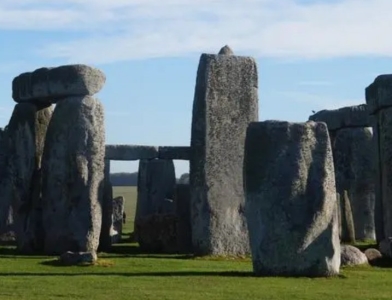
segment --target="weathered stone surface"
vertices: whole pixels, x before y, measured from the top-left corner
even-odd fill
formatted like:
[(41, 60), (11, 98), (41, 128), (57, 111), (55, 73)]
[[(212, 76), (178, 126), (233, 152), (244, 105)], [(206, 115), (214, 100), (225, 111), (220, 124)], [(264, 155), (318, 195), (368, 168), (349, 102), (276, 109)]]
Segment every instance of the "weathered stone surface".
[(83, 98), (79, 97), (67, 98), (57, 104), (48, 129), (42, 163), (43, 177), (43, 187), (42, 191), (43, 203), (43, 222), (45, 230), (45, 253), (50, 254), (60, 254), (66, 251), (85, 252), (95, 252), (98, 246), (102, 219), (101, 211), (103, 193), (104, 179), (105, 133), (103, 106), (97, 99), (87, 96)]
[(324, 122), (328, 125), (328, 130), (332, 131), (343, 128), (352, 127), (371, 127), (371, 122), (368, 109), (366, 104), (360, 104), (362, 105), (350, 106), (341, 108), (333, 110), (324, 110), (320, 111), (309, 117), (309, 120), (317, 122)]
[(95, 252), (75, 252), (67, 251), (60, 256), (59, 260), (62, 264), (67, 265), (90, 264), (94, 263), (97, 259), (97, 256)]
[(190, 162), (190, 176), (193, 248), (197, 255), (241, 255), (249, 253), (249, 243), (243, 207), (245, 201), (242, 176), (245, 135), (249, 122), (258, 120), (258, 82), (257, 67), (254, 58), (229, 55), (218, 55), (202, 54), (198, 68), (194, 98), (191, 137), (192, 156)]
[(340, 194), (341, 195), (337, 194), (339, 198), (339, 220), (340, 238), (341, 242), (348, 243), (355, 243), (355, 230), (352, 211), (350, 202), (347, 191), (346, 190)]
[(132, 160), (153, 159), (158, 158), (158, 147), (153, 146), (133, 145), (106, 145), (105, 158), (111, 160)]
[(175, 201), (177, 221), (177, 248), (179, 252), (186, 253), (192, 253), (192, 234), (191, 219), (190, 188), (189, 184), (177, 184), (176, 189), (176, 197)]
[(189, 184), (189, 173), (186, 173), (182, 174), (178, 180), (178, 182), (176, 183), (181, 184)]
[(221, 55), (234, 55), (234, 53), (231, 48), (227, 45), (225, 45), (225, 46), (221, 48), (218, 54)]
[(17, 239), (17, 247), (20, 252), (29, 253), (42, 250), (43, 235), (42, 224), (42, 208), (40, 195), (41, 189), (41, 160), (46, 132), (52, 113), (52, 107), (40, 108), (33, 104), (27, 103), (21, 103), (16, 105), (7, 129), (9, 152), (8, 162), (9, 174), (13, 178), (9, 181), (12, 185), (12, 207), (14, 214), (14, 229)]
[(246, 213), (252, 253), (253, 269), (256, 275), (279, 276), (328, 276), (338, 274), (340, 263), (340, 245), (339, 241), (337, 204), (333, 163), (331, 147), (327, 128), (325, 123), (293, 123), (274, 121), (252, 122), (248, 128), (246, 137), (244, 165), (246, 200)]
[(110, 160), (105, 160), (103, 191), (102, 206), (102, 220), (100, 237), (99, 244), (99, 251), (110, 251), (112, 244), (112, 238), (113, 216), (113, 189), (112, 185), (110, 181)]
[(392, 74), (385, 74), (379, 76), (375, 78), (374, 82), (368, 86), (365, 90), (366, 98), (366, 102), (368, 106), (368, 110), (370, 114), (375, 114), (378, 110), (392, 106)]
[(6, 229), (9, 215), (8, 212), (11, 205), (12, 195), (12, 175), (8, 166), (8, 162), (9, 144), (7, 137), (6, 130), (2, 129), (0, 132), (0, 230), (7, 231)]
[(169, 214), (154, 214), (142, 217), (138, 219), (135, 223), (135, 229), (137, 228), (138, 239), (139, 245), (142, 251), (148, 252), (161, 253), (177, 253), (177, 241), (176, 237), (177, 233), (177, 218), (175, 214), (171, 213)]
[(345, 128), (337, 131), (335, 137), (333, 148), (336, 182), (336, 186), (338, 193), (343, 193), (347, 189), (351, 205), (355, 230), (355, 237), (359, 240), (375, 240), (375, 227), (374, 218), (375, 196), (375, 185), (374, 181), (375, 175), (373, 140), (372, 132), (370, 128)]
[(376, 265), (383, 257), (380, 251), (374, 248), (369, 248), (365, 250), (364, 253), (366, 256), (368, 260), (369, 264), (374, 265)]
[(392, 258), (392, 239), (391, 237), (387, 237), (389, 238), (386, 238), (379, 243), (379, 251), (380, 251), (382, 255), (387, 257)]
[(167, 146), (160, 146), (158, 149), (159, 153), (158, 154), (158, 158), (161, 159), (182, 160), (190, 160), (191, 151), (191, 147)]
[(14, 227), (13, 214), (12, 207), (9, 207), (8, 213), (8, 217), (6, 220), (5, 225), (0, 228), (0, 242), (6, 242), (15, 241), (15, 232)]
[(368, 264), (368, 260), (365, 254), (363, 253), (357, 248), (353, 246), (349, 245), (341, 245), (341, 266), (352, 266), (359, 265)]
[(114, 229), (117, 233), (121, 237), (124, 219), (123, 219), (125, 203), (125, 200), (123, 196), (120, 196), (113, 199), (113, 227)]
[(66, 97), (77, 96), (93, 95), (99, 92), (102, 88), (106, 80), (104, 73), (97, 69), (86, 65), (77, 64), (75, 65), (66, 65), (53, 68), (41, 68), (34, 71), (21, 74), (13, 79), (12, 86), (12, 97), (17, 102), (27, 102), (31, 101), (55, 103), (60, 100)]

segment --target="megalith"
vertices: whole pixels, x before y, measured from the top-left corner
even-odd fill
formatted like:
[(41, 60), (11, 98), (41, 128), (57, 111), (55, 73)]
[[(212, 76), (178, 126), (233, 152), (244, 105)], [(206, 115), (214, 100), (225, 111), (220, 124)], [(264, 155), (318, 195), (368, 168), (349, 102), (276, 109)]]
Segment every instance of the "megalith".
[[(102, 209), (104, 182), (105, 135), (103, 106), (100, 101), (91, 96), (102, 88), (105, 80), (104, 74), (97, 69), (82, 65), (71, 65), (50, 69), (39, 69), (41, 80), (35, 79), (36, 90), (28, 92), (34, 96), (46, 97), (57, 104), (48, 128), (42, 162), (43, 185), (42, 189), (43, 211), (43, 226), (45, 231), (44, 250), (46, 254), (61, 254), (67, 251), (80, 252), (91, 252), (95, 253), (98, 247), (102, 221)], [(20, 93), (18, 102), (24, 100), (24, 94)], [(34, 72), (30, 75), (34, 78)]]
[(191, 221), (190, 188), (189, 184), (183, 184), (181, 183), (176, 185), (176, 192), (175, 201), (177, 221), (177, 246), (178, 252), (183, 253), (192, 253), (192, 230)]
[(375, 194), (374, 173), (375, 175), (374, 161), (373, 136), (369, 114), (366, 104), (351, 106), (333, 110), (323, 110), (309, 117), (310, 120), (327, 123), (332, 147), (335, 171), (336, 188), (339, 194), (343, 194), (343, 190), (347, 190), (351, 205), (353, 216), (355, 232), (355, 237), (359, 240), (375, 240), (375, 225), (374, 220)]
[(120, 241), (122, 233), (124, 220), (125, 203), (125, 199), (123, 196), (119, 196), (115, 198), (114, 198), (112, 203), (113, 209), (113, 229), (114, 237), (112, 234), (112, 240), (115, 240), (116, 242)]
[[(175, 195), (176, 181), (174, 165), (172, 160), (160, 159), (154, 159), (148, 160), (142, 159), (139, 163), (138, 179), (136, 212), (134, 229), (135, 237), (139, 244), (144, 243), (142, 247), (147, 251), (150, 247), (150, 242), (155, 242), (148, 237), (142, 237), (146, 235), (150, 236), (149, 232), (155, 227), (164, 226), (169, 223), (168, 218), (156, 217), (152, 218), (151, 215), (171, 215), (175, 212), (174, 197)], [(161, 224), (157, 224), (160, 222), (165, 222)]]
[(376, 188), (375, 221), (376, 225), (377, 242), (379, 243), (387, 238), (392, 237), (392, 153), (391, 149), (392, 135), (392, 74), (381, 75), (375, 78), (374, 82), (365, 89), (366, 99), (368, 110), (372, 117), (373, 133), (373, 141), (376, 173), (374, 177)]
[(249, 241), (244, 213), (243, 166), (244, 148), (246, 129), (249, 123), (258, 120), (258, 76), (256, 63), (253, 58), (233, 55), (232, 51), (226, 47), (217, 54), (202, 54), (199, 63), (196, 82), (193, 106), (191, 136), (190, 182), (192, 237), (193, 249), (196, 255), (226, 255), (235, 256), (249, 253)]
[(100, 251), (109, 251), (112, 245), (113, 219), (113, 188), (110, 179), (110, 160), (105, 160), (104, 176), (103, 185), (102, 212), (102, 220), (100, 237), (99, 246)]
[(337, 203), (332, 152), (327, 128), (325, 124), (312, 122), (300, 123), (293, 123), (277, 121), (252, 122), (247, 129), (244, 164), (244, 182), (246, 197), (246, 213), (251, 249), (254, 274), (261, 276), (305, 276), (314, 277), (335, 275), (339, 273), (340, 261), (340, 245), (338, 227)]

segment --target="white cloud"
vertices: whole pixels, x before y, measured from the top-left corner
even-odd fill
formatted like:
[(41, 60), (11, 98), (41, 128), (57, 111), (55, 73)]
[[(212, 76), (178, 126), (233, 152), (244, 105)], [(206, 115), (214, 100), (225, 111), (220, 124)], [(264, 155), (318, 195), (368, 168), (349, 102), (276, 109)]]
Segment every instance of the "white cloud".
[(350, 99), (340, 99), (335, 97), (321, 96), (317, 94), (313, 94), (304, 92), (288, 91), (283, 92), (276, 92), (280, 95), (294, 102), (300, 103), (304, 103), (309, 104), (309, 109), (311, 113), (311, 110), (318, 111), (324, 109), (335, 109), (348, 106), (364, 104), (366, 100)]
[(153, 57), (184, 56), (202, 52), (217, 52), (222, 45), (229, 44), (237, 53), (263, 57), (275, 57), (293, 59), (312, 59), (353, 56), (392, 56), (392, 40), (388, 38), (392, 20), (389, 15), (392, 8), (392, 0), (364, 0), (316, 1), (312, 4), (302, 4), (293, 0), (157, 0), (64, 0), (60, 1), (38, 0), (2, 0), (0, 6), (0, 30), (61, 31), (76, 31), (84, 36), (77, 39), (63, 36), (38, 50), (43, 57), (60, 59), (70, 63), (81, 62), (97, 64)]

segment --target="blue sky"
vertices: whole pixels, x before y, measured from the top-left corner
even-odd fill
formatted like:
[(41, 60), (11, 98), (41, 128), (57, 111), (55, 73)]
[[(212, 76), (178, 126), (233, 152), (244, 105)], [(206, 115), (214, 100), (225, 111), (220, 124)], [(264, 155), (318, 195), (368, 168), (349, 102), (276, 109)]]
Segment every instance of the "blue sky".
[[(104, 89), (98, 95), (105, 107), (107, 144), (190, 145), (191, 113), (198, 62), (201, 52), (216, 53), (226, 44), (230, 45), (236, 54), (254, 56), (258, 63), (260, 120), (275, 119), (294, 121), (306, 121), (312, 110), (329, 109), (364, 103), (364, 90), (377, 75), (392, 72), (392, 40), (390, 39), (392, 0), (164, 0), (61, 0), (0, 0), (0, 128), (8, 123), (14, 104), (11, 95), (11, 80), (20, 73), (41, 67), (83, 62), (97, 67), (105, 72), (107, 79)], [(113, 162), (112, 171), (137, 171), (138, 162)], [(177, 177), (188, 170), (188, 163), (176, 162)]]

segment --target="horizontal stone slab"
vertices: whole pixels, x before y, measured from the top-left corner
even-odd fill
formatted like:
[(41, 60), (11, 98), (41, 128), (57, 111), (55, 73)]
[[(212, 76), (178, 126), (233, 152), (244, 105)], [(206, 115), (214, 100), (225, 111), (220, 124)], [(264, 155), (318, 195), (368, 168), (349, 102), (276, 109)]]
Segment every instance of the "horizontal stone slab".
[(45, 102), (56, 103), (63, 98), (71, 96), (80, 96), (93, 95), (99, 92), (105, 84), (106, 78), (103, 72), (98, 69), (86, 65), (78, 64), (73, 65), (67, 65), (51, 68), (40, 68), (32, 72), (23, 73), (13, 79), (12, 86), (12, 97), (17, 102)]
[(362, 105), (350, 106), (341, 108), (333, 110), (322, 110), (309, 117), (309, 121), (323, 122), (327, 124), (328, 130), (335, 130), (343, 128), (354, 127), (371, 127), (371, 120), (368, 109), (366, 104), (360, 104)]
[(179, 160), (190, 160), (191, 152), (191, 147), (181, 146), (161, 146), (160, 148), (159, 146), (158, 158), (162, 159)]
[(385, 74), (379, 76), (375, 78), (374, 82), (365, 89), (366, 101), (368, 108), (370, 114), (373, 114), (380, 109), (392, 106), (392, 74)]
[(158, 147), (154, 146), (134, 145), (106, 145), (105, 159), (114, 160), (127, 161), (132, 160), (149, 159), (153, 159), (158, 158)]

